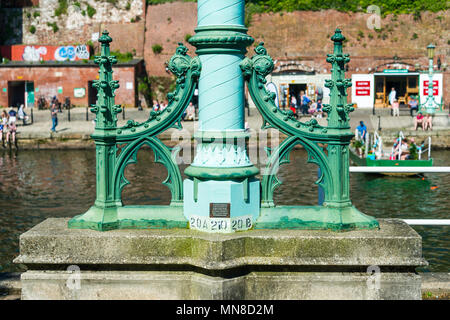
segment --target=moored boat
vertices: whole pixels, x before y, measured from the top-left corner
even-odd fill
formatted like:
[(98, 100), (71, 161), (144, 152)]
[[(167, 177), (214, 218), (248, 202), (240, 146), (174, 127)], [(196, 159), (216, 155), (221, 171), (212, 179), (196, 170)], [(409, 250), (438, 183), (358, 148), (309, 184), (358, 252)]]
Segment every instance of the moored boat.
[[(406, 140), (402, 132), (400, 132), (398, 137), (391, 150), (387, 150), (383, 149), (383, 143), (381, 138), (376, 131), (372, 136), (368, 132), (364, 142), (357, 131), (355, 135), (355, 140), (350, 147), (350, 159), (356, 166), (379, 167), (429, 167), (433, 166), (433, 160), (431, 157), (431, 137), (419, 145), (416, 145), (414, 140), (412, 139), (410, 146), (405, 148)], [(410, 176), (419, 174), (422, 172), (411, 173), (379, 172), (379, 174), (394, 176)], [(422, 155), (426, 152), (428, 156), (427, 159), (422, 159)], [(425, 142), (429, 144), (425, 147)]]

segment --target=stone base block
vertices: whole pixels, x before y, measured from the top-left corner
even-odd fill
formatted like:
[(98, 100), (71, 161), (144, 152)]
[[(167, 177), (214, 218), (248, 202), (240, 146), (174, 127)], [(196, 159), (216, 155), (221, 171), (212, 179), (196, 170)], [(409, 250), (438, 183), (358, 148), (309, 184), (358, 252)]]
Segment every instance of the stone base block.
[(192, 272), (124, 271), (81, 271), (78, 276), (64, 271), (27, 271), (21, 276), (22, 286), (22, 299), (29, 300), (61, 300), (112, 300), (116, 299), (145, 300), (270, 300), (300, 300), (325, 299), (329, 300), (420, 299), (421, 295), (421, 283), (420, 276), (413, 273), (381, 273), (378, 278), (367, 273), (335, 272), (251, 272), (247, 275), (231, 278), (214, 277)]
[(214, 233), (231, 233), (237, 231), (241, 231), (250, 229), (260, 214), (260, 182), (252, 178), (241, 181), (224, 181), (208, 180), (204, 181), (189, 179), (184, 179), (184, 216), (189, 222), (189, 228)]
[(67, 219), (48, 219), (20, 236), (20, 255), (14, 262), (25, 264), (29, 270), (22, 275), (22, 299), (267, 299), (421, 299), (421, 277), (415, 273), (415, 267), (427, 265), (422, 256), (421, 237), (410, 227), (402, 221), (394, 219), (380, 219), (380, 229), (337, 232), (322, 230), (253, 230), (228, 234), (216, 234), (184, 229), (115, 230), (104, 232), (67, 228)]

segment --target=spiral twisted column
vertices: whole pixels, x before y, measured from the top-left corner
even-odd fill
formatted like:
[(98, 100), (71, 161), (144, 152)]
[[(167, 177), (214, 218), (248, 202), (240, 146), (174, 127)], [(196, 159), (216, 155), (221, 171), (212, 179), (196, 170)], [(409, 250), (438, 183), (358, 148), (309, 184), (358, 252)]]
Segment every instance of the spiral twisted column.
[(190, 43), (197, 48), (196, 52), (201, 60), (202, 68), (198, 86), (199, 92), (199, 129), (195, 134), (198, 144), (194, 161), (184, 172), (190, 179), (185, 180), (184, 193), (184, 215), (189, 219), (193, 218), (190, 225), (194, 228), (212, 232), (211, 225), (218, 222), (211, 208), (229, 205), (227, 220), (221, 220), (224, 224), (219, 232), (232, 232), (232, 219), (245, 215), (245, 221), (240, 221), (240, 225), (246, 225), (238, 230), (248, 229), (259, 214), (259, 182), (253, 178), (259, 171), (250, 161), (247, 154), (246, 145), (249, 135), (245, 132), (244, 119), (244, 81), (240, 65), (247, 51), (246, 48), (253, 43), (253, 38), (248, 35), (244, 23), (245, 0), (198, 0), (198, 24), (195, 35), (189, 39)]

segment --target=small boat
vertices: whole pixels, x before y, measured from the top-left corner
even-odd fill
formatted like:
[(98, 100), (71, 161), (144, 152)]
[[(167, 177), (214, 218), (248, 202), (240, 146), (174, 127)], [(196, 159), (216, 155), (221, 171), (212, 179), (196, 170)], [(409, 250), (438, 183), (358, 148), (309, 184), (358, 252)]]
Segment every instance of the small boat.
[[(372, 136), (367, 132), (365, 141), (362, 140), (358, 131), (356, 131), (355, 140), (350, 146), (350, 159), (356, 166), (381, 167), (393, 167), (397, 166), (406, 167), (429, 167), (433, 166), (433, 160), (431, 157), (431, 136), (427, 139), (419, 146), (414, 143), (415, 150), (411, 150), (412, 147), (405, 149), (406, 140), (402, 132), (400, 132), (396, 142), (390, 150), (383, 149), (383, 141), (376, 130)], [(408, 176), (421, 174), (420, 172), (414, 173), (402, 173), (380, 172), (380, 174), (392, 176)], [(421, 157), (426, 152), (428, 156), (426, 160)], [(429, 144), (425, 147), (425, 141)], [(368, 148), (365, 146), (371, 146)]]

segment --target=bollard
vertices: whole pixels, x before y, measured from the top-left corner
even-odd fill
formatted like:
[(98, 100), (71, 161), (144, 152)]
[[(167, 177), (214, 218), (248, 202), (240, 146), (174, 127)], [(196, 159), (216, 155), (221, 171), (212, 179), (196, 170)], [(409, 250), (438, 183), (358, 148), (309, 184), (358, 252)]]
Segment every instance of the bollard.
[(122, 110), (122, 119), (125, 120), (125, 107), (123, 107)]
[(70, 122), (71, 121), (70, 116), (70, 104), (68, 107), (68, 122)]
[(34, 122), (33, 112), (33, 108), (31, 108), (31, 124), (35, 123)]
[(86, 107), (86, 121), (90, 121), (88, 119), (88, 107)]

